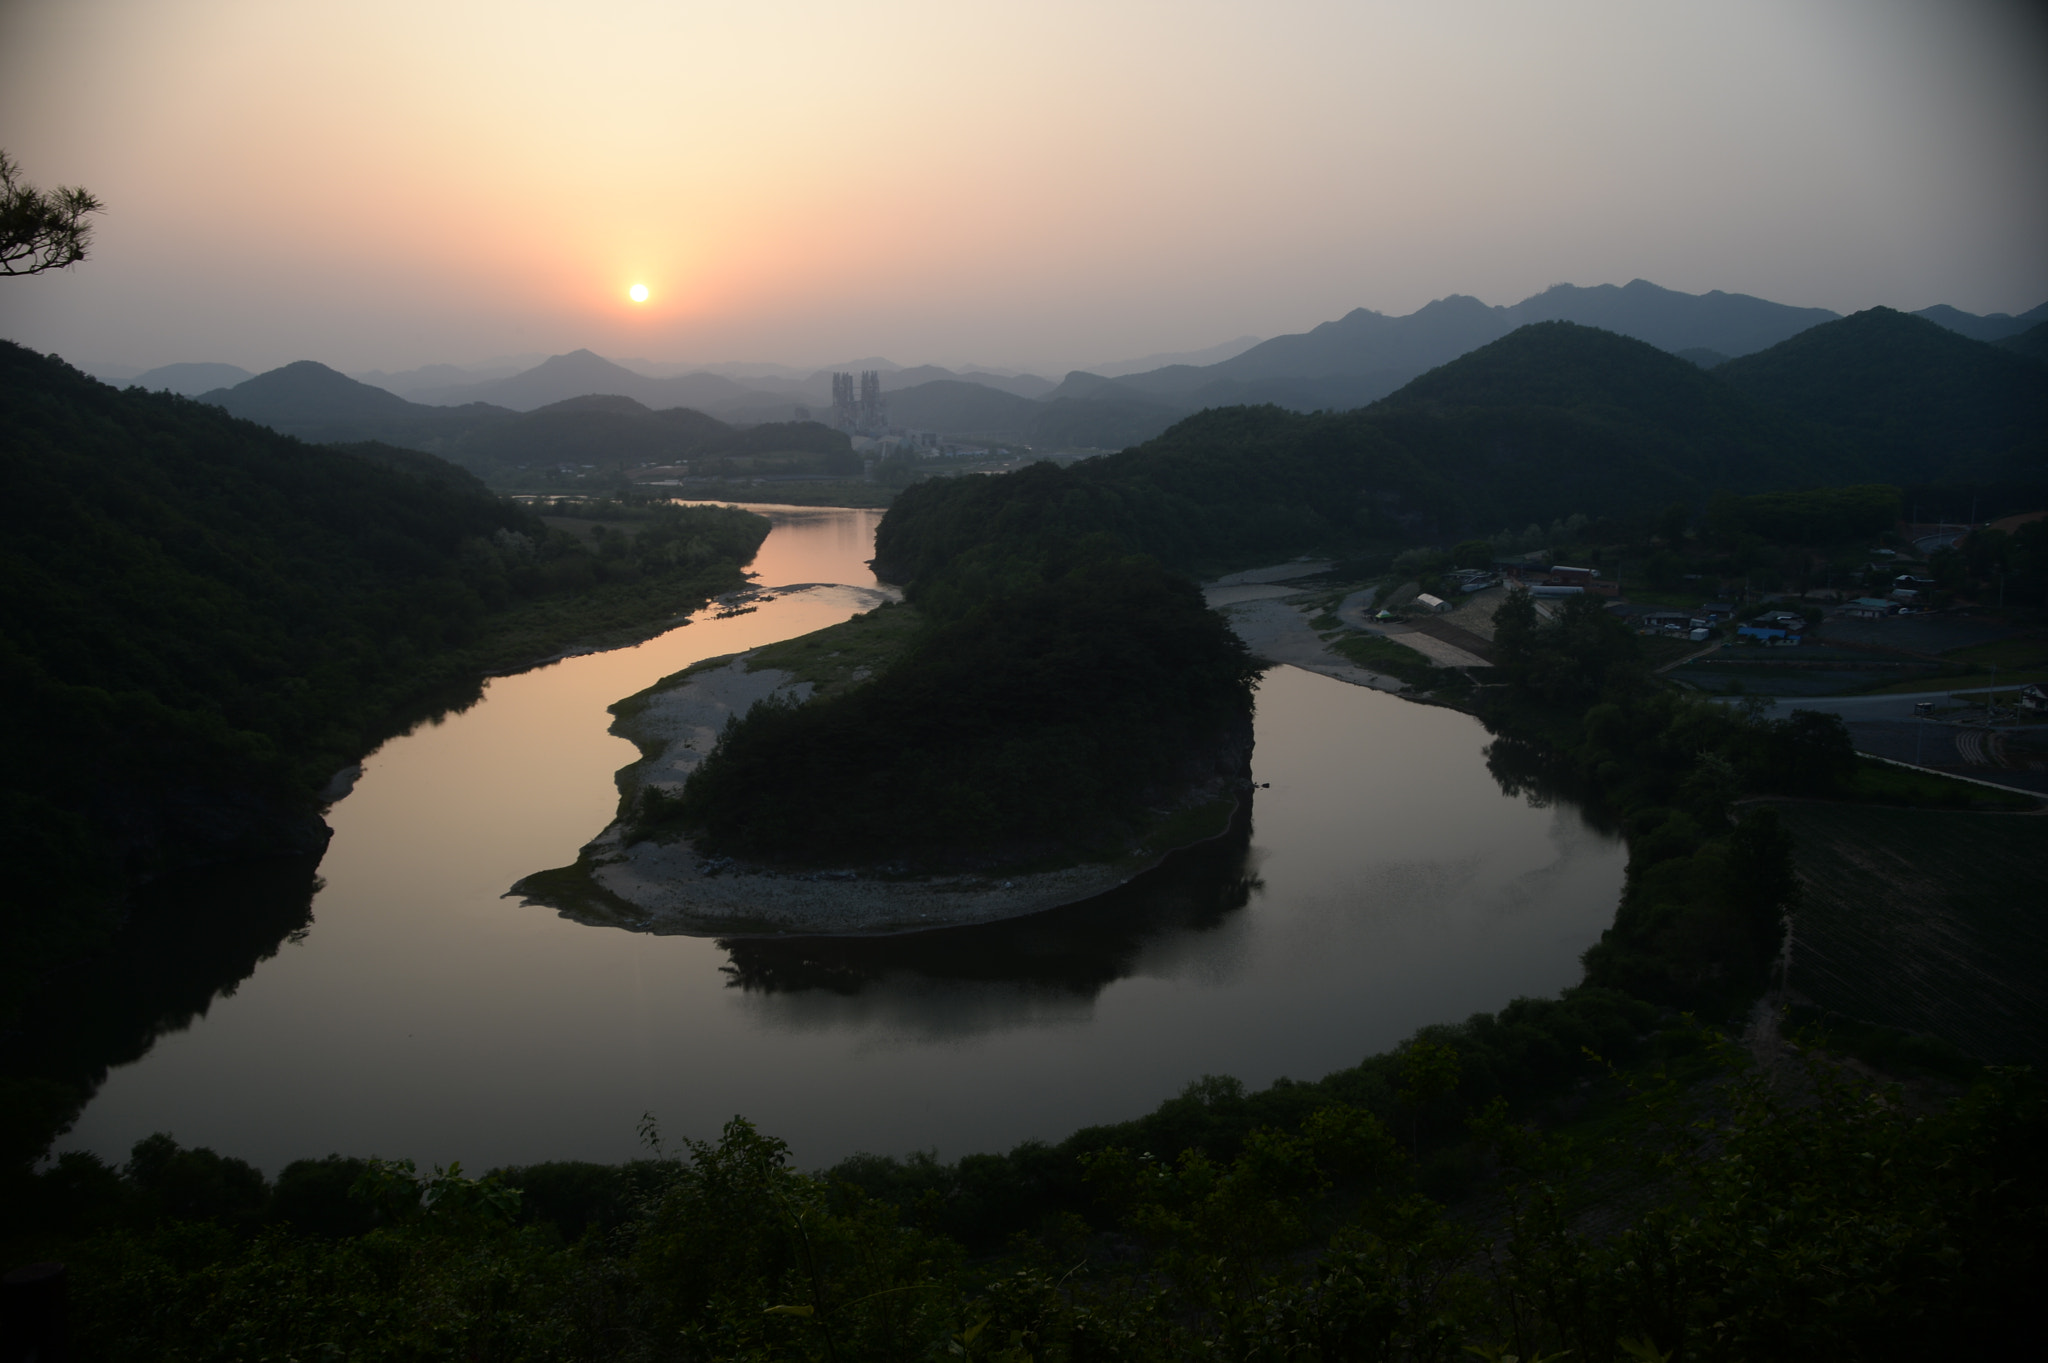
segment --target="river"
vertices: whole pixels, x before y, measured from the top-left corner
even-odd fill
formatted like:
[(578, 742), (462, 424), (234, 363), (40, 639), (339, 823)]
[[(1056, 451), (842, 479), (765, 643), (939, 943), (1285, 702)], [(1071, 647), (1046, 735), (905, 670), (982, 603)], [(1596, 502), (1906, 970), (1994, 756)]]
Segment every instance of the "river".
[[(583, 926), (503, 895), (525, 873), (569, 862), (614, 812), (613, 772), (637, 754), (607, 731), (606, 705), (696, 661), (824, 627), (873, 600), (855, 591), (807, 590), (722, 621), (707, 613), (639, 647), (579, 657), (490, 683), (480, 703), (384, 745), (328, 819), (335, 831), (305, 918), (304, 903), (225, 976), (192, 982), (198, 1003), (156, 1010), (139, 1058), (114, 1068), (59, 1149), (88, 1149), (118, 1163), (138, 1138), (159, 1130), (266, 1168), (335, 1151), (482, 1168), (555, 1159), (621, 1160), (641, 1153), (635, 1127), (651, 1113), (667, 1137), (707, 1137), (736, 1113), (790, 1142), (800, 1167), (817, 1167), (855, 1152), (969, 1154), (1141, 1114), (1203, 1074), (1230, 1074), (1257, 1088), (1283, 1075), (1312, 1079), (1396, 1043), (1417, 1028), (1566, 987), (1616, 905), (1626, 852), (1563, 801), (1542, 808), (1503, 793), (1483, 762), (1487, 735), (1472, 719), (1282, 666), (1259, 690), (1250, 829), (1104, 900), (1009, 924), (859, 941), (719, 942)], [(865, 566), (879, 512), (785, 508), (754, 566), (760, 584), (877, 585)], [(232, 877), (201, 893), (196, 914), (233, 916), (248, 888)]]

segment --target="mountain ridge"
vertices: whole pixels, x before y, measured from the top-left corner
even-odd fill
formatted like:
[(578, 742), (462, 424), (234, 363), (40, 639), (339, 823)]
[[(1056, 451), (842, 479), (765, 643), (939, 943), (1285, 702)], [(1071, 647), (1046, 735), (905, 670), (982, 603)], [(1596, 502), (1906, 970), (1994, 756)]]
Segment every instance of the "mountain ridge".
[[(1556, 285), (1510, 306), (1489, 305), (1470, 295), (1450, 294), (1398, 318), (1360, 307), (1304, 332), (1270, 338), (1213, 364), (1173, 363), (1146, 371), (1106, 374), (1075, 369), (1055, 382), (1036, 376), (953, 371), (934, 365), (903, 367), (875, 355), (803, 377), (756, 374), (737, 379), (703, 370), (655, 378), (583, 349), (552, 357), (520, 373), (486, 382), (413, 391), (415, 431), (400, 431), (392, 408), (374, 429), (350, 430), (269, 404), (258, 416), (253, 392), (233, 400), (209, 392), (203, 399), (311, 439), (382, 438), (434, 447), (450, 422), (423, 413), (479, 403), (507, 412), (529, 411), (575, 396), (611, 393), (660, 409), (686, 407), (741, 424), (781, 422), (830, 403), (829, 373), (868, 368), (879, 370), (893, 425), (955, 436), (1015, 440), (1046, 448), (1118, 448), (1157, 436), (1181, 418), (1212, 407), (1271, 404), (1297, 411), (1346, 411), (1368, 406), (1440, 366), (1536, 322), (1565, 322), (1613, 331), (1708, 367), (1762, 351), (1840, 317), (1826, 309), (1794, 307), (1739, 293), (1686, 294), (1636, 278), (1625, 285)], [(1942, 305), (1913, 315), (1959, 336), (1988, 330), (2019, 337), (2048, 314), (2048, 303), (2017, 317), (1978, 317)]]

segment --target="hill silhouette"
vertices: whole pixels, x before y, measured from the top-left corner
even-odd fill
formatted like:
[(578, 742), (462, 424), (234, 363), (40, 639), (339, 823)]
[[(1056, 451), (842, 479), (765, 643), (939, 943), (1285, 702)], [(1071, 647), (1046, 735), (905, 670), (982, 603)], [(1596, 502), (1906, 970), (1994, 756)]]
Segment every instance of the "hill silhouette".
[(612, 394), (571, 398), (468, 430), (445, 444), (445, 457), (466, 467), (489, 473), (501, 467), (556, 463), (604, 465), (670, 462), (687, 458), (693, 449), (732, 430), (724, 423), (688, 408), (655, 412), (631, 398)]
[(372, 440), (429, 449), (475, 427), (513, 417), (509, 410), (477, 404), (460, 408), (440, 408), (414, 403), (380, 388), (359, 382), (317, 361), (303, 360), (261, 374), (231, 388), (212, 390), (198, 399), (283, 434), (321, 443)]
[(2019, 334), (2005, 338), (1996, 343), (1999, 347), (2033, 359), (2048, 362), (2048, 321), (2044, 321)]
[(1691, 361), (1614, 332), (1570, 322), (1555, 321), (1532, 324), (1424, 374), (1381, 402), (1380, 407), (1436, 409), (1548, 407), (1677, 431), (1692, 426), (1722, 427), (1749, 419), (1746, 401)]
[[(656, 410), (629, 396), (614, 394), (578, 395), (525, 412), (475, 402), (458, 408), (415, 403), (311, 361), (299, 361), (251, 379), (235, 388), (207, 393), (202, 400), (281, 433), (316, 442), (350, 445), (375, 442), (434, 454), (488, 478), (508, 468), (568, 464), (606, 467), (671, 462), (704, 455), (794, 452), (837, 456), (840, 473), (859, 472), (846, 435), (814, 422), (763, 423), (743, 430), (692, 408), (672, 407)], [(584, 365), (584, 373), (631, 373), (600, 360), (603, 371)]]
[(2012, 351), (1970, 339), (1925, 318), (1876, 307), (1811, 330), (1756, 355), (1731, 360), (1713, 373), (1751, 401), (1805, 421), (1853, 453), (1864, 476), (1896, 480), (2008, 472), (2028, 448), (2039, 452), (2048, 429), (2048, 367)]
[(177, 363), (148, 370), (128, 382), (134, 386), (154, 391), (166, 391), (185, 396), (197, 396), (215, 389), (233, 387), (253, 377), (250, 372), (236, 365), (220, 363)]
[(776, 422), (738, 428), (692, 408), (651, 409), (627, 396), (597, 395), (570, 399), (472, 427), (437, 448), (450, 461), (490, 477), (506, 468), (574, 464), (605, 468), (669, 463), (710, 456), (794, 453), (827, 455), (839, 474), (858, 474), (861, 465), (846, 434), (815, 422)]
[(1697, 505), (1715, 491), (1754, 492), (1797, 487), (1845, 473), (1843, 452), (1791, 416), (1762, 408), (1698, 365), (1631, 338), (1567, 322), (1534, 323), (1434, 370), (1379, 403), (1360, 410), (1303, 414), (1271, 405), (1204, 409), (1141, 445), (1061, 471), (1042, 466), (1008, 478), (918, 484), (899, 497), (877, 536), (877, 564), (894, 580), (922, 579), (961, 559), (996, 532), (1045, 553), (1100, 533), (1185, 571), (1201, 572), (1294, 554), (1319, 545), (1481, 536), (1578, 513), (1615, 515), (1682, 502)]
[(1985, 315), (1975, 315), (1947, 305), (1937, 305), (1916, 311), (1912, 315), (1931, 321), (1945, 328), (1975, 340), (1995, 342), (2017, 335), (2036, 325), (2048, 320), (2048, 302), (2016, 316), (2000, 313)]
[(1674, 353), (1689, 349), (1708, 349), (1731, 357), (1759, 350), (1840, 315), (1826, 309), (1789, 306), (1744, 294), (1714, 290), (1695, 296), (1636, 279), (1623, 286), (1555, 286), (1505, 310), (1517, 326), (1542, 321), (1567, 321), (1611, 331)]
[[(1597, 485), (1609, 481), (1633, 495), (1691, 500), (1714, 486), (1746, 491), (1833, 474), (1833, 452), (1803, 440), (1794, 422), (1761, 410), (1728, 385), (1692, 362), (1627, 336), (1567, 322), (1535, 323), (1432, 371), (1368, 410), (1383, 420), (1396, 419), (1410, 444), (1428, 444), (1441, 457), (1455, 459), (1466, 477), (1481, 474), (1500, 488), (1522, 485), (1531, 472), (1560, 479), (1582, 507), (1616, 505)], [(1582, 444), (1576, 456), (1556, 446), (1559, 441)], [(1441, 419), (1428, 425), (1412, 419), (1423, 412)], [(1530, 487), (1516, 497), (1543, 495)]]
[(735, 380), (704, 372), (669, 378), (653, 378), (609, 361), (584, 348), (551, 358), (514, 376), (483, 383), (420, 389), (411, 395), (416, 402), (447, 407), (480, 401), (517, 411), (529, 411), (571, 398), (594, 395), (625, 395), (651, 408), (691, 407), (696, 408), (760, 405), (764, 401), (788, 406), (786, 399), (768, 397)]
[(1720, 290), (1694, 296), (1637, 279), (1624, 286), (1556, 286), (1511, 306), (1490, 306), (1470, 296), (1450, 295), (1399, 318), (1361, 308), (1303, 333), (1274, 337), (1220, 363), (1204, 366), (1179, 365), (1120, 377), (1119, 383), (1157, 398), (1178, 400), (1183, 406), (1274, 401), (1303, 410), (1357, 407), (1387, 395), (1420, 374), (1536, 321), (1573, 321), (1633, 337), (1668, 351), (1705, 349), (1732, 356), (1764, 348), (1838, 315), (1824, 309), (1799, 308)]
[(1022, 437), (1044, 405), (1029, 398), (968, 381), (948, 378), (928, 381), (889, 393), (888, 411), (891, 422), (911, 429), (936, 430), (950, 434)]

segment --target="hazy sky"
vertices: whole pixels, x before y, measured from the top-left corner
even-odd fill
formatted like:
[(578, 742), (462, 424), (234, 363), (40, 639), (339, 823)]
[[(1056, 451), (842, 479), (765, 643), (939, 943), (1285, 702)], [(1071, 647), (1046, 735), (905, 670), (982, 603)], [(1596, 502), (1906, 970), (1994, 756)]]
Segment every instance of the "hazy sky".
[(2048, 26), (2018, 0), (1160, 0), (862, 0), (644, 0), (0, 0), (0, 140), (36, 184), (84, 184), (107, 202), (91, 260), (57, 277), (0, 281), (0, 334), (84, 362), (228, 361), (259, 369), (306, 357), (354, 370), (577, 348), (664, 360), (772, 359), (805, 364), (879, 352), (900, 361), (1066, 366), (1303, 329), (1360, 305), (1398, 314), (1454, 291), (1508, 304), (1551, 284), (1651, 281), (1694, 292), (1717, 288), (1848, 311), (1875, 304), (2018, 312), (2048, 299)]

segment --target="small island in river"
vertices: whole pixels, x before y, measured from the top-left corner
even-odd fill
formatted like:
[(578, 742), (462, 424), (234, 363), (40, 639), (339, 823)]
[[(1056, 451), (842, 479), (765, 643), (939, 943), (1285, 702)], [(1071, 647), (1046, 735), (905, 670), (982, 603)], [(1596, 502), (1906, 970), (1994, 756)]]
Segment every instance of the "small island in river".
[[(1016, 619), (985, 619), (961, 631), (873, 589), (817, 585), (776, 590), (846, 593), (875, 608), (815, 634), (700, 663), (614, 705), (612, 730), (640, 747), (642, 759), (619, 772), (620, 815), (567, 866), (523, 878), (513, 892), (585, 923), (689, 935), (889, 933), (1018, 917), (1101, 895), (1157, 865), (1175, 850), (1224, 835), (1249, 807), (1251, 735), (1247, 687), (1241, 712), (1209, 714), (1207, 724), (1151, 735), (1179, 741), (1117, 753), (1116, 741), (1074, 708), (1088, 699), (1073, 669), (1101, 675), (1102, 657), (1061, 656), (1040, 634), (1057, 629), (1072, 644), (1100, 631), (1065, 632), (1057, 606), (1034, 629)], [(1250, 664), (1190, 591), (1185, 593), (1219, 636), (1233, 676)], [(1006, 779), (1001, 803), (962, 783), (983, 773)], [(751, 804), (786, 816), (769, 824), (730, 818)], [(1018, 690), (1039, 695), (1041, 714), (1019, 713)], [(1110, 817), (1078, 825), (1066, 809), (1105, 811)], [(1144, 738), (1143, 725), (1117, 724), (1122, 736)], [(967, 721), (987, 736), (978, 744), (960, 731)], [(1010, 725), (978, 723), (989, 714), (1013, 715)], [(727, 818), (706, 818), (692, 796)], [(1164, 702), (1154, 720), (1174, 715)]]

